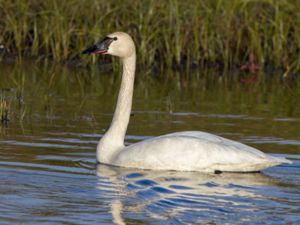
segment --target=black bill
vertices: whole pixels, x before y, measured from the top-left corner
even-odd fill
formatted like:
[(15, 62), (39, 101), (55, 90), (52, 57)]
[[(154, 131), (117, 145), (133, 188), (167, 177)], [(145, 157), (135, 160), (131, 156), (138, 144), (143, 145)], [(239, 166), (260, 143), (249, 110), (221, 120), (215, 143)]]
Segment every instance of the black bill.
[(114, 39), (115, 38), (105, 37), (104, 38), (100, 40), (100, 41), (93, 45), (82, 51), (82, 54), (92, 54), (90, 53), (99, 54), (103, 54), (107, 53), (108, 49), (109, 49), (109, 45), (111, 44)]

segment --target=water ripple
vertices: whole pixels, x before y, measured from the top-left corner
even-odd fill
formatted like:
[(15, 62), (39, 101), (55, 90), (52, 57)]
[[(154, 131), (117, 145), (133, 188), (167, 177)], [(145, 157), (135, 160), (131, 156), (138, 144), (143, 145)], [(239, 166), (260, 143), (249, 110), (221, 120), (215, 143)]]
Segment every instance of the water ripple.
[[(59, 132), (47, 132), (47, 137), (36, 137), (26, 136), (19, 140), (1, 140), (0, 144), (4, 146), (0, 152), (1, 159), (0, 163), (1, 187), (1, 202), (5, 203), (0, 210), (1, 220), (18, 222), (17, 218), (21, 215), (25, 223), (31, 220), (26, 215), (34, 216), (38, 224), (43, 224), (47, 217), (47, 223), (76, 224), (89, 224), (87, 218), (94, 223), (96, 217), (103, 223), (123, 224), (128, 221), (135, 221), (139, 224), (139, 217), (143, 223), (156, 224), (221, 224), (225, 222), (229, 224), (247, 224), (254, 220), (261, 221), (266, 220), (271, 223), (296, 223), (300, 220), (298, 214), (300, 198), (300, 155), (278, 155), (293, 160), (293, 165), (283, 165), (268, 169), (264, 173), (252, 174), (205, 174), (193, 172), (159, 171), (153, 171), (112, 167), (100, 164), (96, 168), (95, 155), (95, 147), (100, 135), (96, 134)], [(149, 138), (151, 136), (142, 136), (138, 137), (128, 135), (126, 139), (132, 141)], [(270, 141), (274, 143), (283, 140), (269, 137), (264, 138), (260, 137), (260, 141)], [(256, 141), (259, 137), (251, 136), (246, 141)]]

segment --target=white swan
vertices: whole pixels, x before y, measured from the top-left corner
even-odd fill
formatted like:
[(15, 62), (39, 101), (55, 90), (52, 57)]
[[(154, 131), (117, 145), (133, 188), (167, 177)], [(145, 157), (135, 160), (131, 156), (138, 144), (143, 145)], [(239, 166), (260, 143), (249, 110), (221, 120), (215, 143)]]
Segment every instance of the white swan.
[(115, 111), (111, 125), (100, 141), (97, 147), (97, 160), (101, 163), (124, 167), (131, 167), (144, 169), (163, 170), (193, 171), (212, 172), (220, 171), (237, 172), (248, 172), (259, 171), (263, 169), (283, 163), (292, 163), (289, 160), (265, 154), (256, 149), (243, 144), (208, 133), (196, 131), (178, 132), (160, 136), (127, 146), (124, 145), (124, 139), (129, 121), (132, 103), (134, 80), (136, 64), (136, 52), (134, 43), (132, 39), (128, 34), (121, 32), (116, 32), (107, 36), (81, 53), (86, 54), (92, 53), (99, 54), (108, 54), (117, 56), (121, 59), (123, 66), (122, 80)]

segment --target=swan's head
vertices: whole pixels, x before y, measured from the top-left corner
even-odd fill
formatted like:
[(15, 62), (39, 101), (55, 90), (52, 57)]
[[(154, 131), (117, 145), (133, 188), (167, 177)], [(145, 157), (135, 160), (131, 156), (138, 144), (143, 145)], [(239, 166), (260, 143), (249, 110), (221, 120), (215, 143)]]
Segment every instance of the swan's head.
[(89, 47), (82, 52), (82, 54), (92, 54), (90, 53), (99, 54), (108, 54), (120, 57), (120, 58), (124, 58), (129, 57), (133, 54), (135, 53), (135, 47), (134, 43), (132, 39), (127, 33), (121, 32), (117, 32), (110, 34), (103, 38), (95, 44)]

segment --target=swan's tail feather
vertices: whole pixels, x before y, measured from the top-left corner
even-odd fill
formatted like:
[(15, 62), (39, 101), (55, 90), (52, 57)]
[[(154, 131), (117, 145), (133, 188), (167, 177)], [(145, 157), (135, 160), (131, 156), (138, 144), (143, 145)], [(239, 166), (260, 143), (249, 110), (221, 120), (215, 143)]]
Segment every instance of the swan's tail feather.
[(287, 159), (283, 157), (279, 157), (271, 156), (268, 158), (270, 162), (275, 162), (273, 163), (278, 165), (283, 163), (292, 164), (292, 161)]

